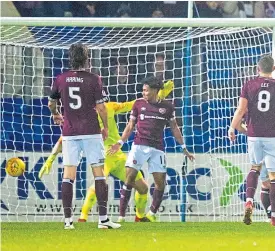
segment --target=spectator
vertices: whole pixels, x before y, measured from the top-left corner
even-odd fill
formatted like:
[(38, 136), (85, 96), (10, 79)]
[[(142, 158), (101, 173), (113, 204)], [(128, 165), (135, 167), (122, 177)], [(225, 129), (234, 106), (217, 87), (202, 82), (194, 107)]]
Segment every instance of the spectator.
[(203, 18), (209, 18), (207, 17), (216, 18), (220, 18), (222, 17), (221, 2), (214, 1), (200, 2), (197, 1), (196, 4), (197, 9), (198, 13), (194, 13), (196, 17), (197, 16)]
[(131, 9), (129, 4), (124, 4), (123, 2), (118, 9), (117, 12), (117, 17), (131, 17)]
[(161, 12), (163, 11), (158, 8), (156, 8), (152, 13), (152, 17), (155, 18), (163, 18), (164, 16), (163, 12)]
[(104, 2), (95, 2), (83, 1), (85, 2), (79, 1), (73, 1), (71, 5), (71, 11), (74, 17), (96, 17), (105, 16), (106, 12)]
[[(172, 74), (173, 75), (171, 70), (169, 70), (168, 63), (166, 59), (166, 57), (164, 53), (157, 53), (154, 55), (153, 62), (149, 63), (148, 66), (147, 70), (148, 74), (147, 74), (148, 76), (153, 75), (160, 79), (160, 80), (165, 81), (173, 78)], [(149, 60), (150, 61), (153, 59)]]
[(228, 18), (254, 18), (252, 17), (263, 18), (265, 15), (264, 10), (264, 6), (263, 2), (257, 1), (258, 2), (246, 1), (238, 1), (240, 2), (232, 1), (226, 1), (221, 4), (221, 5), (223, 12), (223, 17)]
[(275, 2), (273, 1), (267, 1), (269, 2), (264, 2), (264, 5), (265, 17), (270, 18), (275, 18)]
[(111, 70), (111, 74), (112, 74), (109, 79), (108, 94), (109, 92), (110, 101), (119, 102), (124, 102), (129, 101), (129, 94), (131, 94), (135, 91), (131, 89), (131, 85), (128, 85), (128, 72), (127, 65), (119, 63), (115, 68)]
[(15, 1), (14, 4), (17, 9), (22, 17), (43, 17), (45, 16), (45, 12), (44, 3), (43, 1)]

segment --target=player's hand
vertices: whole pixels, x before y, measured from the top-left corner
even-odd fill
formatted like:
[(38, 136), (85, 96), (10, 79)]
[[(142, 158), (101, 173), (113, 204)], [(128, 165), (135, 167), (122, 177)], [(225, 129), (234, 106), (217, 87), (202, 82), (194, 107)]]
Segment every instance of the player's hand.
[(183, 152), (184, 154), (189, 160), (193, 162), (195, 159), (194, 155), (190, 153), (188, 153), (190, 152), (186, 149), (185, 148)]
[(104, 141), (108, 138), (108, 128), (103, 128), (101, 131), (102, 136)]
[(228, 136), (231, 142), (235, 141), (236, 138), (235, 131), (234, 129), (230, 127), (228, 131)]
[(53, 117), (54, 124), (61, 125), (62, 126), (64, 122), (62, 115), (59, 113), (52, 115)]
[(121, 147), (122, 147), (120, 143), (115, 143), (117, 144), (112, 145), (110, 149), (108, 149), (107, 154), (108, 155), (112, 155), (119, 151)]

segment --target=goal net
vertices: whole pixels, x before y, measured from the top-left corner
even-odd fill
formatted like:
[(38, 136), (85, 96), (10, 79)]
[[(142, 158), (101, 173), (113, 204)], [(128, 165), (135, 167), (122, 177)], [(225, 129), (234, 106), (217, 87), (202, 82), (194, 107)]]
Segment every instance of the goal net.
[[(114, 18), (113, 25), (96, 24), (86, 21), (86, 25), (78, 25), (66, 21), (43, 24), (43, 20), (25, 25), (5, 23), (1, 25), (1, 215), (2, 221), (60, 221), (63, 216), (61, 197), (62, 167), (62, 155), (58, 156), (49, 175), (39, 179), (38, 172), (61, 134), (60, 128), (52, 123), (47, 104), (47, 97), (52, 83), (57, 75), (69, 69), (68, 48), (72, 43), (83, 43), (89, 46), (90, 54), (90, 69), (101, 75), (104, 85), (108, 90), (110, 101), (123, 102), (141, 97), (140, 80), (147, 76), (154, 75), (165, 81), (172, 79), (175, 85), (173, 92), (168, 98), (174, 102), (178, 124), (183, 131), (188, 150), (195, 153), (196, 160), (193, 164), (185, 160), (169, 129), (165, 129), (165, 143), (167, 155), (167, 184), (163, 202), (159, 210), (159, 221), (239, 221), (242, 217), (245, 198), (246, 176), (250, 168), (247, 153), (246, 137), (239, 134), (235, 144), (231, 146), (226, 134), (238, 101), (243, 82), (257, 74), (256, 65), (260, 56), (272, 52), (272, 25), (247, 28), (235, 24), (230, 27), (219, 27), (218, 22), (212, 20), (216, 25), (211, 24), (189, 28), (191, 22), (181, 25), (166, 22), (142, 26), (137, 22), (131, 26), (125, 20), (125, 27)], [(74, 207), (74, 217), (78, 217), (88, 188), (93, 182), (91, 171), (84, 159), (78, 167), (73, 203)], [(115, 220), (118, 215), (121, 182), (111, 176), (108, 180), (109, 186), (108, 212)], [(26, 164), (26, 172), (16, 179), (5, 172), (5, 162), (13, 156), (22, 158)], [(267, 217), (260, 201), (260, 187), (256, 195), (254, 220), (262, 221)], [(150, 187), (147, 204), (150, 206), (154, 184), (144, 165), (143, 170)], [(118, 129), (122, 132), (128, 120), (128, 114), (117, 115)], [(128, 220), (133, 221), (134, 203), (132, 198), (128, 212)], [(89, 221), (97, 221), (97, 207), (90, 210)], [(127, 153), (131, 146), (133, 135), (123, 149)]]

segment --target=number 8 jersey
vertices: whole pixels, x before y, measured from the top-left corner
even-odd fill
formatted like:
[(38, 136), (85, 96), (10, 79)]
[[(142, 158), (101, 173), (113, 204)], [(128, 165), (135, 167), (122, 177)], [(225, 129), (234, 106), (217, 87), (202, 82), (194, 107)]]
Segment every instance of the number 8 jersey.
[(245, 83), (242, 89), (241, 97), (247, 99), (248, 102), (247, 121), (248, 137), (275, 137), (275, 80), (270, 78), (258, 77)]
[(84, 71), (75, 71), (71, 70), (58, 76), (52, 86), (51, 93), (49, 99), (52, 100), (56, 100), (61, 99), (64, 113), (64, 124), (62, 130), (62, 136), (74, 136), (89, 135), (100, 134), (100, 128), (98, 119), (98, 115), (96, 111), (96, 104), (104, 103), (107, 99), (107, 98), (104, 94), (100, 78), (98, 75)]

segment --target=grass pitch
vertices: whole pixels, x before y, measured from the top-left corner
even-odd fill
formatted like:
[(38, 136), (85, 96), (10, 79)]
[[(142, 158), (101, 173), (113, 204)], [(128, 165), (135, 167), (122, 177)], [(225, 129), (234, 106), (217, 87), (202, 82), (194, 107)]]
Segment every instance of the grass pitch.
[(97, 223), (75, 223), (75, 230), (63, 230), (63, 223), (1, 223), (2, 230), (1, 251), (30, 251), (34, 250), (43, 251), (68, 251), (70, 250), (79, 251), (83, 250), (88, 251), (92, 250), (97, 251), (183, 251), (214, 251), (218, 250), (225, 251), (275, 251), (275, 228), (268, 223), (257, 223), (247, 226), (242, 223), (211, 223), (205, 222), (203, 223), (124, 223), (121, 229), (115, 230), (107, 230), (97, 229)]

